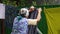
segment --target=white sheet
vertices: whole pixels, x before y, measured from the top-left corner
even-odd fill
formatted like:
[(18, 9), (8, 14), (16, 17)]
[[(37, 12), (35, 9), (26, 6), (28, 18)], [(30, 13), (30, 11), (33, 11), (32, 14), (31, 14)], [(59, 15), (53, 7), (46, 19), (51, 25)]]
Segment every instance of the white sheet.
[(0, 3), (0, 19), (5, 19), (5, 5)]

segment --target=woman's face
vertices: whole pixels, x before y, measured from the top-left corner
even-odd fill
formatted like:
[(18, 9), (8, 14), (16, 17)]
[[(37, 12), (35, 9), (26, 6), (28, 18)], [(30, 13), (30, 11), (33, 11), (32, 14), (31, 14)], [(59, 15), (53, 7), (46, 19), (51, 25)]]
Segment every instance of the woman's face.
[(29, 11), (30, 12), (34, 11), (34, 8), (30, 8)]

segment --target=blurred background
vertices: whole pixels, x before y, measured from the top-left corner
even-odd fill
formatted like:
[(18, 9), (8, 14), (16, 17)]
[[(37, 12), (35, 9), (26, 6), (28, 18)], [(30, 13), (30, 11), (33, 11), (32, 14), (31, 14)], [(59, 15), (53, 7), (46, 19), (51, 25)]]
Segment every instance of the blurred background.
[[(45, 11), (44, 8), (51, 8), (60, 7), (60, 0), (0, 0), (0, 2), (6, 5), (5, 7), (6, 9), (5, 8), (6, 14), (5, 12), (6, 17), (5, 15), (6, 18), (4, 22), (6, 23), (4, 23), (5, 27), (5, 34), (10, 34), (12, 30), (12, 26), (14, 18), (18, 15), (18, 12), (20, 8), (25, 7), (29, 8), (32, 4), (33, 5), (38, 8), (41, 7), (42, 9), (42, 15), (41, 13), (42, 18), (38, 24), (38, 28), (40, 29), (43, 34), (48, 34), (48, 27), (46, 17), (44, 11)], [(1, 26), (0, 25), (0, 27), (1, 27)]]
[(60, 5), (60, 0), (0, 0), (0, 2), (1, 2), (7, 5), (18, 6), (28, 6), (32, 5), (36, 6), (45, 5)]

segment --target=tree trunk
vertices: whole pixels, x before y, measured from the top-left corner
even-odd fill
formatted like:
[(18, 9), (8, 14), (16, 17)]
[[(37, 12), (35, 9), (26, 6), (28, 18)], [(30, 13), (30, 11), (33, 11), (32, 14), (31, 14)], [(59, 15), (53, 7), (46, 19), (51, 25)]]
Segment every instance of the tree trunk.
[(4, 19), (0, 19), (0, 23), (1, 29), (1, 34), (5, 34), (4, 22)]

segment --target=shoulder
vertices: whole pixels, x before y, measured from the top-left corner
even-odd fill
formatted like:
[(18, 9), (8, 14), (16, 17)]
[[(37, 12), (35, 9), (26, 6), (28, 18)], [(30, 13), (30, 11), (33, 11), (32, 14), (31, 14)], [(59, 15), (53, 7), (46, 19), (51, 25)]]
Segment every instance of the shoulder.
[(23, 21), (27, 21), (27, 18), (22, 18)]
[(19, 21), (26, 23), (28, 22), (27, 19), (28, 18), (23, 18)]
[(13, 19), (16, 20), (18, 18), (16, 17)]
[(18, 16), (13, 19), (16, 20), (17, 20)]

